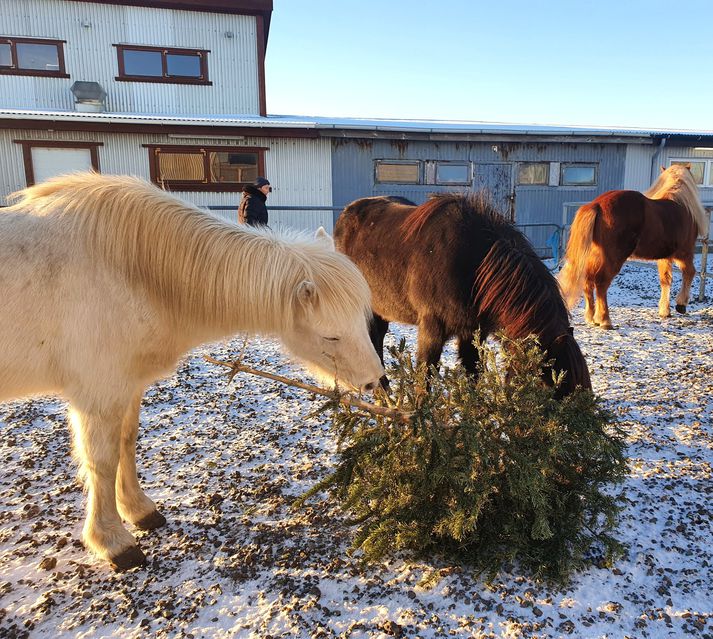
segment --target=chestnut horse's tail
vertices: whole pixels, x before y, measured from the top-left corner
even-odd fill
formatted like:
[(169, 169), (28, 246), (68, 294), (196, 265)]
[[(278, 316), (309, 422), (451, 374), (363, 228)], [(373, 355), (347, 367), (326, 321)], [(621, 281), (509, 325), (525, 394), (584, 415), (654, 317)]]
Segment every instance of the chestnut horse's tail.
[(592, 244), (595, 221), (599, 210), (598, 205), (586, 204), (578, 209), (571, 228), (565, 256), (565, 264), (559, 274), (558, 279), (562, 293), (568, 308), (573, 308), (580, 298), (584, 286), (585, 268)]

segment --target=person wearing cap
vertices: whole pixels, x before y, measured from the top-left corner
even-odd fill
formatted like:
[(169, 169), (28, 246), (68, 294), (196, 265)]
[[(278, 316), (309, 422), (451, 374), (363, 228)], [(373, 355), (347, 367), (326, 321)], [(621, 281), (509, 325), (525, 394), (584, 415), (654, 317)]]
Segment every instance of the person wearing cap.
[(265, 203), (268, 195), (272, 190), (270, 183), (265, 177), (259, 177), (251, 184), (247, 184), (242, 191), (243, 196), (238, 209), (238, 219), (240, 223), (247, 224), (253, 226), (267, 226), (268, 222), (268, 211)]

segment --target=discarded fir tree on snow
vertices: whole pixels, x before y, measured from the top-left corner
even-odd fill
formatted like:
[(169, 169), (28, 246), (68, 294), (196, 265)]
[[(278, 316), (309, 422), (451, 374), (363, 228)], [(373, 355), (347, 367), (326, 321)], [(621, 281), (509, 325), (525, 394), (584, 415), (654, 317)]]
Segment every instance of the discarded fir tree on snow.
[(578, 391), (560, 401), (554, 400), (554, 389), (543, 384), (538, 374), (544, 358), (535, 340), (509, 341), (498, 351), (488, 346), (479, 347), (482, 370), (476, 383), (461, 367), (442, 370), (426, 379), (425, 367), (415, 368), (403, 342), (391, 351), (395, 363), (390, 367), (391, 397), (377, 397), (377, 402), (412, 414), (408, 423), (384, 416), (370, 414), (334, 401), (324, 407), (332, 409), (340, 447), (336, 469), (297, 502), (301, 503), (326, 489), (351, 516), (357, 528), (351, 551), (362, 551), (365, 560), (372, 561), (398, 550), (419, 554), (438, 553), (494, 575), (506, 561), (514, 561), (536, 576), (565, 580), (571, 572), (593, 563), (610, 565), (623, 548), (612, 535), (619, 509), (617, 498), (602, 489), (622, 481), (626, 470), (623, 438), (611, 415), (590, 391)]

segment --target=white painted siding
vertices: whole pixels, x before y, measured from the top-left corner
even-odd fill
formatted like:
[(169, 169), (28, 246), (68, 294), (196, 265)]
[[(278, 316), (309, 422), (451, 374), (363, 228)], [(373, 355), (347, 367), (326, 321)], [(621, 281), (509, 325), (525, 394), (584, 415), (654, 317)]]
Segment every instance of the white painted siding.
[(642, 191), (647, 190), (651, 184), (651, 174), (652, 160), (657, 148), (650, 145), (639, 145), (629, 144), (626, 148), (623, 189)]
[[(0, 35), (51, 38), (65, 41), (65, 63), (70, 79), (0, 75), (0, 107), (73, 110), (74, 103), (70, 88), (75, 80), (99, 82), (106, 91), (108, 111), (165, 114), (259, 114), (257, 42), (257, 25), (255, 17), (77, 2), (58, 0), (0, 0)], [(212, 86), (133, 82), (117, 82), (118, 66), (115, 44), (127, 44), (208, 49), (208, 73)], [(225, 38), (225, 32), (233, 32), (233, 38)]]
[[(216, 146), (255, 146), (269, 148), (265, 153), (266, 177), (272, 182), (273, 190), (269, 197), (268, 206), (332, 206), (331, 173), (331, 141), (322, 139), (280, 139), (256, 137), (233, 142), (209, 138), (184, 140), (159, 134), (122, 134), (79, 132), (52, 132), (37, 130), (0, 130), (0, 205), (7, 195), (26, 186), (21, 146), (13, 140), (59, 140), (101, 142), (98, 151), (101, 173), (130, 174), (149, 179), (149, 155), (143, 144), (208, 144)], [(331, 232), (333, 225), (332, 211), (270, 211), (270, 225), (285, 225), (300, 229), (314, 231), (321, 225)], [(228, 206), (235, 207), (220, 216), (234, 220), (241, 193), (216, 193), (184, 192), (177, 195), (200, 206)]]

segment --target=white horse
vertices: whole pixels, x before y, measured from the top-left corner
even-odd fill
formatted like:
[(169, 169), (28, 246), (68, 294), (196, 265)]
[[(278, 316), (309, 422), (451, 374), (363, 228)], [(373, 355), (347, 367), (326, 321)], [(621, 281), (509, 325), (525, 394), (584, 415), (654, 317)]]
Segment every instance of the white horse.
[(349, 259), (334, 251), (333, 241), (322, 230), (314, 240), (293, 233), (238, 227), (216, 219), (138, 178), (87, 173), (58, 177), (15, 194), (18, 202), (0, 214), (0, 401), (39, 394), (58, 394), (67, 399), (76, 452), (89, 498), (83, 534), (86, 546), (120, 570), (143, 564), (146, 558), (122, 523), (122, 518), (141, 529), (154, 529), (166, 521), (140, 487), (134, 460), (141, 399), (148, 384), (171, 372), (180, 356), (197, 345), (243, 331), (276, 336), (321, 377), (364, 389), (374, 388), (384, 371), (367, 333), (371, 295), (365, 279)]

